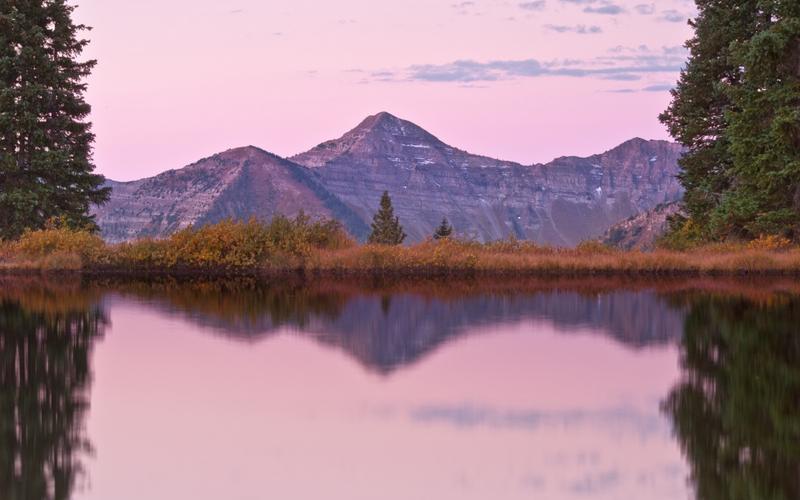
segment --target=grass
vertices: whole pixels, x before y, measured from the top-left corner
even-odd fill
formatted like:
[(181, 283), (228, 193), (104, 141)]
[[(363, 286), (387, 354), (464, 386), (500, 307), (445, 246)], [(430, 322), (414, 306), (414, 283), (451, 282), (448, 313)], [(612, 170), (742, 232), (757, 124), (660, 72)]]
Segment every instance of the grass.
[(743, 244), (722, 244), (678, 250), (660, 249), (652, 252), (620, 251), (592, 242), (584, 242), (576, 248), (554, 248), (512, 239), (485, 244), (454, 239), (432, 240), (409, 246), (358, 245), (348, 236), (338, 222), (327, 220), (315, 220), (302, 215), (295, 218), (277, 217), (267, 224), (253, 220), (246, 222), (227, 221), (197, 229), (185, 229), (166, 239), (144, 239), (122, 244), (107, 244), (96, 235), (67, 229), (51, 229), (28, 232), (16, 241), (0, 243), (0, 270), (19, 273), (57, 272), (70, 271), (91, 274), (188, 274), (251, 275), (298, 274), (310, 276), (464, 276), (556, 276), (616, 274), (625, 275), (719, 275), (800, 274), (800, 249), (783, 240), (769, 237)]

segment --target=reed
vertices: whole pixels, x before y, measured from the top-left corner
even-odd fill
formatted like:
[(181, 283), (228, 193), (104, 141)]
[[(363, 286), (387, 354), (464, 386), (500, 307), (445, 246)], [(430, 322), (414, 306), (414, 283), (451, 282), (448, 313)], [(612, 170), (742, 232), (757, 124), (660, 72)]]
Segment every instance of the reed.
[(427, 241), (409, 246), (357, 245), (336, 221), (313, 220), (302, 214), (295, 218), (277, 217), (269, 223), (224, 221), (218, 224), (182, 230), (167, 239), (144, 239), (122, 244), (106, 244), (97, 235), (66, 229), (51, 229), (29, 232), (16, 241), (0, 243), (0, 269), (10, 272), (71, 271), (100, 274), (104, 273), (139, 274), (157, 273), (238, 274), (299, 274), (323, 276), (395, 275), (402, 276), (492, 275), (497, 276), (554, 276), (615, 274), (638, 275), (761, 275), (771, 274), (800, 275), (800, 249), (781, 239), (767, 237), (747, 243), (730, 243), (676, 250), (662, 248), (652, 252), (621, 251), (593, 242), (585, 242), (575, 248), (555, 248), (512, 239), (485, 244), (449, 238)]

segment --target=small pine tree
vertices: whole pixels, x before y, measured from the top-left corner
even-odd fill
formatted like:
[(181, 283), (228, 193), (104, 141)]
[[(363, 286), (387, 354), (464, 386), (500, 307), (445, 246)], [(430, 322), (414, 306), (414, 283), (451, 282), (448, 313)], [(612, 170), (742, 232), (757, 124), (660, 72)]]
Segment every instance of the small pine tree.
[(446, 217), (444, 217), (440, 225), (436, 230), (433, 236), (434, 239), (437, 240), (448, 238), (452, 235), (453, 231), (453, 227), (449, 223)]
[(394, 215), (392, 203), (387, 190), (385, 191), (381, 198), (379, 211), (375, 214), (371, 227), (372, 231), (367, 242), (373, 244), (394, 245), (398, 245), (402, 243), (406, 237), (402, 227), (399, 222), (399, 218)]

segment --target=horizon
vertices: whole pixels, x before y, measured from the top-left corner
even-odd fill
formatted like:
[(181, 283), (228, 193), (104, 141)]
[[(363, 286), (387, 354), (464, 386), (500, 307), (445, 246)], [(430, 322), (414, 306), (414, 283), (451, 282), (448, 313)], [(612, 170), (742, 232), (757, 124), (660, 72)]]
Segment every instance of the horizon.
[(119, 181), (135, 180), (182, 167), (221, 151), (252, 144), (286, 159), (339, 136), (376, 110), (386, 110), (433, 132), (442, 141), (475, 154), (527, 165), (545, 163), (563, 156), (588, 156), (606, 151), (634, 137), (670, 140), (656, 115), (665, 109), (687, 53), (681, 46), (691, 33), (686, 21), (695, 14), (693, 1), (644, 2), (640, 0), (435, 1), (411, 0), (402, 10), (387, 2), (348, 0), (317, 6), (312, 0), (259, 2), (249, 1), (179, 0), (163, 6), (151, 0), (119, 5), (90, 0), (74, 2), (76, 20), (94, 28), (82, 35), (90, 41), (83, 57), (99, 60), (88, 82), (87, 101), (91, 104), (97, 172)]
[[(182, 169), (209, 158), (230, 152), (250, 148), (254, 148), (268, 154), (276, 156), (284, 160), (294, 163), (293, 156), (282, 156), (256, 144), (248, 144), (228, 148), (201, 156), (187, 164), (167, 169), (145, 177), (121, 180), (106, 176), (106, 180), (121, 183), (133, 182), (157, 176), (167, 172)], [(575, 157), (581, 158), (608, 153), (630, 142), (638, 140), (646, 142), (667, 142), (673, 144), (679, 143), (668, 139), (649, 139), (637, 136), (625, 140), (615, 145), (585, 156), (579, 156), (568, 154), (556, 156), (545, 162), (517, 162), (500, 158), (492, 158), (509, 163), (515, 163), (521, 166), (545, 166), (559, 159)], [(381, 111), (369, 115), (361, 122), (338, 136), (328, 140), (336, 140), (358, 127), (363, 121), (381, 114), (386, 114), (396, 119), (414, 124), (440, 140), (436, 134), (419, 125), (387, 111)], [(478, 152), (473, 152), (456, 145), (449, 144), (447, 145), (463, 151), (471, 155), (489, 157)], [(324, 141), (298, 154), (299, 155), (317, 147), (328, 141)]]

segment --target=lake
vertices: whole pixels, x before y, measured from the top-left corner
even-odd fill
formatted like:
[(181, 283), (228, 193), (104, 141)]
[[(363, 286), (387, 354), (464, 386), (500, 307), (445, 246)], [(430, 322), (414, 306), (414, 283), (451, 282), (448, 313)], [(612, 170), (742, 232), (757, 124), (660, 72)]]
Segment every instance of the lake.
[(51, 499), (348, 499), (657, 499), (800, 498), (800, 283), (794, 280), (673, 279), (651, 282), (620, 277), (541, 280), (342, 281), (338, 282), (160, 279), (142, 281), (0, 277), (0, 499)]

